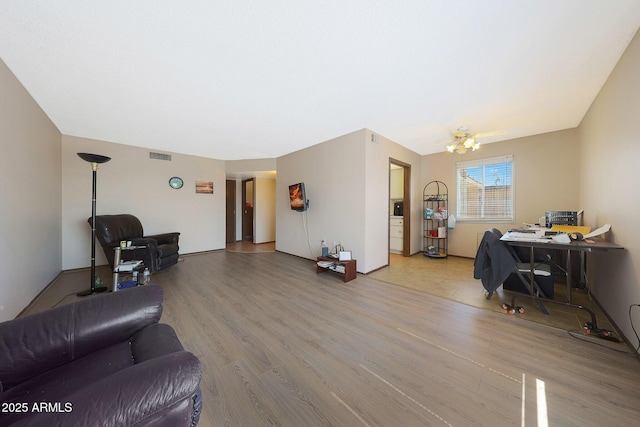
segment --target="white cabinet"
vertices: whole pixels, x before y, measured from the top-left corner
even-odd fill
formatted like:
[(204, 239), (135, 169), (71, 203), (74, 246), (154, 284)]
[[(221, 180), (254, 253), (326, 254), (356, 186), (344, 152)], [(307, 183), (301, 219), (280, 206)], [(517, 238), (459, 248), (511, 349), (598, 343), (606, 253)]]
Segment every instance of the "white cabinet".
[(390, 252), (393, 253), (402, 254), (403, 248), (403, 232), (404, 226), (403, 221), (404, 221), (403, 217), (398, 217), (390, 216)]

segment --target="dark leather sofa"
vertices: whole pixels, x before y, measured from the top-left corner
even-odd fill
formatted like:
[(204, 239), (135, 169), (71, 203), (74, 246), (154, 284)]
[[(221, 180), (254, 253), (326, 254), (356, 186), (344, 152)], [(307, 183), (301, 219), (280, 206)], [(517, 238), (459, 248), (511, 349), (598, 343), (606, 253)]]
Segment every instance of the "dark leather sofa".
[[(130, 214), (120, 214), (116, 215), (102, 215), (96, 216), (96, 236), (102, 247), (111, 268), (114, 269), (114, 250), (123, 240), (132, 242), (132, 246), (144, 247), (139, 249), (122, 251), (121, 257), (122, 261), (133, 260), (142, 260), (150, 272), (156, 272), (177, 263), (179, 258), (179, 248), (178, 241), (180, 233), (174, 232), (148, 236), (144, 236), (143, 226), (138, 218)], [(92, 221), (90, 217), (88, 221), (90, 226)]]
[(100, 295), (42, 312), (0, 323), (0, 400), (3, 409), (0, 413), (0, 426), (194, 426), (198, 423), (202, 405), (199, 383), (202, 375), (200, 360), (185, 350), (170, 325), (158, 323), (162, 313), (163, 288), (153, 285), (147, 285), (120, 292)]

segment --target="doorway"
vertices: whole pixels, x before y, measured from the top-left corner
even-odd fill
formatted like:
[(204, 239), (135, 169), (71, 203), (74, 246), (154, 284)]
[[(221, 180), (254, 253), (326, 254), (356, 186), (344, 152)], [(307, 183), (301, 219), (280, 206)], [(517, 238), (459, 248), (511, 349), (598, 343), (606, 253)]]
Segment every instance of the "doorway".
[(411, 256), (410, 222), (411, 214), (411, 165), (394, 159), (390, 158), (389, 163), (389, 211), (390, 215), (389, 220), (389, 262), (391, 258), (391, 253), (398, 253), (405, 257)]
[(225, 207), (226, 213), (226, 243), (232, 243), (236, 242), (236, 180), (226, 180), (226, 203)]
[(246, 179), (242, 181), (242, 240), (245, 241), (254, 242), (254, 178)]

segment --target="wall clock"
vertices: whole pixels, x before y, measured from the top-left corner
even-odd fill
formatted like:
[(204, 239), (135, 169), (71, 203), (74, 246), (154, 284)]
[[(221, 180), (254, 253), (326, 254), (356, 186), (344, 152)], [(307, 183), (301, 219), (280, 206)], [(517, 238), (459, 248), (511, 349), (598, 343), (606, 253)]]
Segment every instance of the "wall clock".
[(172, 177), (171, 179), (170, 177), (169, 183), (170, 187), (174, 189), (179, 189), (183, 187), (183, 180), (179, 177)]

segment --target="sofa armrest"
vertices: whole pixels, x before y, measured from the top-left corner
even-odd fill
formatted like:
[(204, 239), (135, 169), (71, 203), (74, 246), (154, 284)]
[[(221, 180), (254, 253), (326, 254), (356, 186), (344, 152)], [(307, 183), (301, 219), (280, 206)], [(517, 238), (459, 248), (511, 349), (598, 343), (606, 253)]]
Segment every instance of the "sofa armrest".
[[(191, 353), (182, 351), (153, 359), (127, 368), (76, 391), (66, 397), (62, 408), (67, 410), (54, 413), (34, 413), (17, 423), (21, 426), (59, 425), (141, 426), (188, 425), (187, 417), (200, 407), (194, 407), (194, 396), (199, 390), (199, 385), (202, 374), (201, 364), (197, 357)], [(178, 424), (177, 419), (184, 419), (183, 423)]]
[(158, 242), (154, 239), (141, 237), (131, 239), (132, 245), (137, 247), (134, 249), (121, 251), (121, 261), (138, 260), (142, 260), (147, 268), (149, 268), (152, 272), (156, 270), (158, 247)]
[(145, 236), (145, 238), (150, 238), (155, 239), (158, 243), (158, 245), (167, 244), (178, 244), (178, 242), (180, 234), (179, 232), (169, 232), (171, 233), (166, 233), (148, 236)]
[[(135, 238), (131, 239), (132, 245), (135, 246), (144, 246), (150, 251), (154, 253), (159, 243), (156, 239), (149, 237), (137, 237), (139, 238)], [(138, 249), (133, 249), (136, 250), (140, 250)]]
[(184, 351), (184, 347), (177, 336), (174, 330), (170, 325), (158, 323), (145, 328), (136, 333), (130, 340), (131, 348), (131, 352), (135, 363), (139, 363), (168, 354), (177, 352)]
[(148, 325), (158, 323), (162, 313), (163, 290), (158, 286), (151, 285), (134, 288), (125, 292), (119, 292), (96, 296), (49, 310), (9, 321), (0, 323), (0, 391), (7, 389), (30, 378), (118, 342), (126, 341), (137, 332)]

